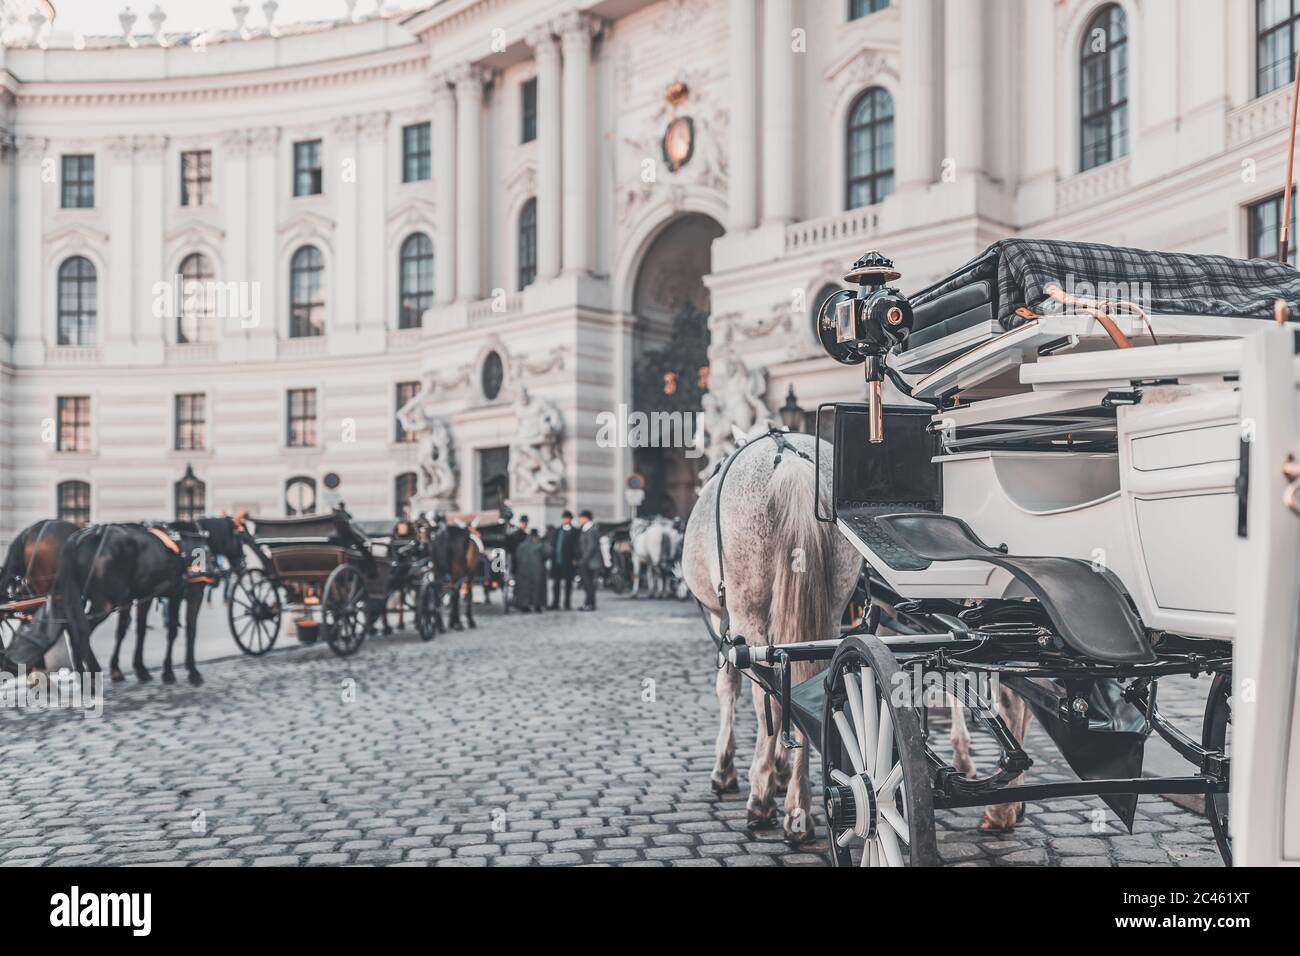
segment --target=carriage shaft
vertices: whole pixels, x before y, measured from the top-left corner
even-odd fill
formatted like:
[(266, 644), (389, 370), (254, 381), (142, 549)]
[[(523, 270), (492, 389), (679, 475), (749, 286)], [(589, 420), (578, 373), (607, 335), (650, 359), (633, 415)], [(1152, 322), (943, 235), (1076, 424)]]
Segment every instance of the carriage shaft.
[(1208, 776), (1190, 776), (1154, 778), (1124, 778), (1084, 780), (1002, 787), (983, 792), (949, 792), (936, 788), (933, 797), (935, 807), (949, 809), (990, 805), (1018, 801), (1039, 802), (1084, 796), (1099, 796), (1109, 794), (1196, 794), (1227, 793), (1229, 781)]

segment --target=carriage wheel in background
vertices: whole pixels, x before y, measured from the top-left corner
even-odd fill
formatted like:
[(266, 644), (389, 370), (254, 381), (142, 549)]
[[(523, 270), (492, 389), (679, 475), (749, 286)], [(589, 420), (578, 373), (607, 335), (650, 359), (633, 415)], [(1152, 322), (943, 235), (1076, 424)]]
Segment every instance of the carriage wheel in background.
[[(1206, 749), (1222, 751), (1229, 758), (1232, 690), (1231, 674), (1219, 673), (1213, 678), (1207, 700), (1203, 726), (1202, 746)], [(1229, 836), (1229, 792), (1206, 794), (1206, 810), (1220, 854), (1226, 866), (1232, 866), (1231, 846)]]
[(441, 590), (436, 580), (429, 576), (420, 587), (416, 604), (416, 625), (421, 639), (426, 642), (432, 639), (443, 630), (441, 615)]
[(383, 609), (384, 622), (386, 630), (396, 631), (400, 629), (418, 628), (418, 583), (409, 581), (401, 589), (391, 592), (388, 596)]
[(242, 652), (254, 656), (262, 656), (274, 646), (280, 631), (282, 604), (280, 593), (274, 582), (261, 569), (251, 568), (242, 572), (232, 584), (228, 606), (228, 618), (231, 634)]
[(324, 634), (327, 642), (336, 655), (342, 657), (350, 656), (358, 651), (365, 639), (369, 615), (368, 606), (369, 600), (365, 578), (357, 568), (347, 564), (342, 564), (335, 568), (328, 577), (322, 593), (321, 601)]
[(828, 846), (833, 866), (939, 866), (934, 827), (932, 797), (919, 718), (909, 701), (896, 705), (891, 688), (901, 687), (894, 678), (901, 673), (891, 652), (873, 636), (845, 638), (834, 656), (826, 677), (828, 691), (823, 708), (822, 750), (824, 798), (828, 821)]

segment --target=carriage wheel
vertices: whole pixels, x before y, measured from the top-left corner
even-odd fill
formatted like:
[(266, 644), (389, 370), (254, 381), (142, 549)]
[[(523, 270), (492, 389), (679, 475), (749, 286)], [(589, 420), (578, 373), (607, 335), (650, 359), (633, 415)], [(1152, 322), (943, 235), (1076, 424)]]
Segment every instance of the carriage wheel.
[(336, 655), (342, 657), (350, 656), (359, 650), (366, 636), (369, 614), (368, 606), (369, 600), (365, 578), (358, 569), (350, 565), (342, 564), (335, 568), (328, 577), (322, 593), (323, 627), (327, 642)]
[[(1222, 751), (1227, 757), (1230, 743), (1232, 686), (1231, 675), (1220, 673), (1213, 678), (1208, 696), (1203, 726), (1202, 746), (1206, 749)], [(1206, 810), (1220, 854), (1226, 866), (1232, 866), (1232, 861), (1229, 831), (1229, 792), (1206, 794)]]
[(228, 621), (232, 636), (243, 653), (260, 657), (273, 647), (279, 635), (282, 610), (282, 601), (277, 585), (261, 570), (252, 568), (244, 571), (236, 578), (232, 586), (228, 606)]
[(824, 797), (828, 820), (830, 858), (834, 866), (939, 866), (934, 827), (932, 800), (919, 718), (909, 703), (896, 704), (891, 688), (901, 687), (894, 679), (900, 672), (892, 653), (873, 636), (845, 638), (836, 653), (827, 675), (827, 695), (823, 710), (822, 752)]
[(383, 609), (385, 629), (395, 631), (401, 628), (418, 627), (418, 588), (415, 582), (407, 582), (401, 589), (391, 592), (388, 596)]
[(430, 641), (442, 630), (440, 605), (441, 591), (436, 580), (429, 578), (421, 586), (416, 604), (416, 621), (419, 634), (423, 641)]

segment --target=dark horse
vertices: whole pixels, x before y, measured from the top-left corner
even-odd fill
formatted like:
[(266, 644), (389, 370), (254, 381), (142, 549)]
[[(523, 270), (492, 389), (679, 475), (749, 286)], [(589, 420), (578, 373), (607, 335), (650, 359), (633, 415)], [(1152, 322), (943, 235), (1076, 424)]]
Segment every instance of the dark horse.
[[(143, 596), (135, 601), (136, 626), (136, 640), (132, 663), (133, 672), (140, 682), (150, 681), (152, 675), (143, 664), (143, 649), (148, 616), (154, 597), (167, 597), (166, 616), (168, 640), (163, 672), (164, 683), (173, 683), (172, 650), (179, 628), (179, 610), (182, 599), (186, 604), (187, 662), (191, 683), (202, 683), (193, 679), (197, 673), (192, 664), (192, 652), (198, 615), (205, 592), (217, 583), (217, 570), (210, 567), (203, 571), (189, 571), (178, 593)], [(227, 574), (236, 574), (244, 568), (243, 544), (239, 532), (241, 520), (228, 517), (198, 519), (194, 522), (169, 522), (164, 527), (184, 540), (205, 538), (206, 558), (224, 557), (228, 566)], [(125, 679), (119, 665), (120, 651), (130, 624), (132, 614), (129, 602), (121, 608), (117, 624), (114, 648), (110, 663), (110, 678), (116, 682)], [(192, 563), (196, 555), (192, 553), (188, 556)]]
[[(466, 589), (465, 619), (470, 628), (476, 628), (473, 612), (472, 578), (478, 568), (482, 551), (477, 539), (466, 526), (456, 524), (443, 524), (430, 536), (429, 551), (435, 577), (439, 584), (450, 588), (451, 601), (449, 621), (452, 630), (463, 630), (459, 611), (461, 590)], [(443, 631), (440, 606), (434, 617), (436, 631)]]
[[(90, 633), (110, 614), (138, 600), (168, 597), (168, 644), (163, 673), (164, 682), (173, 683), (172, 648), (178, 629), (180, 602), (186, 601), (186, 667), (192, 686), (203, 683), (194, 661), (197, 616), (205, 587), (213, 580), (210, 571), (214, 551), (225, 554), (232, 563), (243, 560), (234, 519), (224, 518), (177, 523), (169, 528), (128, 523), (95, 525), (72, 534), (63, 545), (48, 603), (37, 612), (30, 625), (20, 631), (6, 655), (6, 665), (31, 663), (68, 631), (75, 669), (97, 673), (101, 669), (90, 645)], [(143, 671), (140, 642), (136, 646), (137, 673)]]

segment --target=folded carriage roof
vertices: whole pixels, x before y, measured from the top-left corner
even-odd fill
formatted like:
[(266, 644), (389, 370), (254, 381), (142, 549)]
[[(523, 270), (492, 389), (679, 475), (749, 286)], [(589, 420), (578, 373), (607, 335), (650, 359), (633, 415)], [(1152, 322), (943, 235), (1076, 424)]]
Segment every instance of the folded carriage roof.
[(1300, 307), (1300, 273), (1288, 266), (1265, 260), (1244, 260), (1224, 256), (1160, 252), (1090, 243), (1035, 239), (1009, 239), (997, 241), (945, 279), (911, 296), (914, 307), (921, 308), (964, 288), (985, 283), (991, 295), (992, 316), (1008, 331), (1026, 321), (1015, 311), (1024, 305), (1037, 312), (1059, 311), (1062, 307), (1045, 292), (1052, 285), (1084, 297), (1133, 300), (1150, 314), (1182, 314), (1271, 319), (1275, 301), (1282, 298), (1294, 310)]

